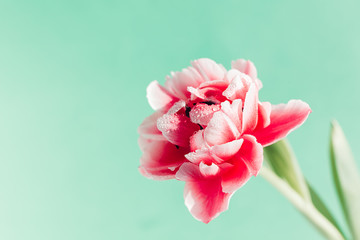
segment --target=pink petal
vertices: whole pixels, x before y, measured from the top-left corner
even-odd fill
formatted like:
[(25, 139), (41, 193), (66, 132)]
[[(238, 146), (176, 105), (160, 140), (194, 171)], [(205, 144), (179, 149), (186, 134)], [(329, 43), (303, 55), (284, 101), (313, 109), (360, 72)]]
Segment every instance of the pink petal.
[(204, 132), (205, 141), (211, 146), (223, 144), (232, 141), (236, 139), (241, 135), (236, 127), (236, 126), (227, 115), (220, 111), (219, 111), (215, 113), (214, 113), (213, 117), (210, 121)]
[(229, 142), (225, 143), (225, 144), (213, 146), (210, 151), (211, 151), (211, 153), (223, 160), (221, 162), (217, 162), (219, 163), (223, 162), (231, 158), (236, 154), (237, 154), (240, 149), (242, 145), (244, 140), (242, 139), (238, 139), (240, 140), (236, 140)]
[(185, 110), (183, 109), (187, 106), (186, 105), (185, 101), (181, 100), (180, 100), (176, 102), (175, 102), (168, 111), (167, 114), (170, 115), (176, 114), (176, 113), (180, 111), (181, 113), (181, 110)]
[(184, 156), (191, 162), (196, 164), (200, 164), (202, 162), (208, 164), (214, 163), (219, 164), (221, 164), (232, 158), (233, 156), (237, 154), (244, 140), (242, 139), (238, 139), (240, 140), (236, 140), (220, 145), (216, 145), (212, 147), (207, 147), (196, 150), (189, 153)]
[(199, 167), (199, 169), (201, 173), (204, 177), (208, 177), (217, 175), (219, 173), (220, 169), (216, 164), (212, 162), (213, 163), (205, 164), (204, 162), (200, 162)]
[(235, 99), (230, 105), (229, 101), (225, 101), (221, 103), (221, 111), (227, 115), (235, 125), (238, 130), (241, 131), (242, 125), (242, 101), (239, 99)]
[(256, 128), (258, 117), (258, 90), (254, 84), (253, 83), (250, 87), (248, 92), (247, 92), (244, 104), (243, 115), (242, 129), (242, 133), (252, 132), (251, 131)]
[(195, 150), (209, 147), (209, 145), (205, 142), (204, 137), (204, 130), (200, 130), (196, 132), (190, 137), (190, 147), (191, 151), (195, 151)]
[(264, 128), (256, 130), (253, 134), (256, 138), (258, 142), (264, 146), (267, 146), (285, 137), (292, 131), (301, 125), (307, 118), (311, 111), (311, 110), (308, 104), (300, 100), (291, 100), (286, 104), (273, 105), (272, 108), (270, 118), (270, 125)]
[(213, 88), (214, 89), (222, 91), (227, 88), (228, 84), (228, 82), (223, 80), (215, 80), (211, 81), (203, 82), (199, 87), (199, 89)]
[(199, 98), (205, 101), (213, 101), (214, 103), (218, 103), (223, 101), (226, 100), (222, 93), (227, 88), (228, 84), (226, 81), (222, 80), (212, 80), (214, 81), (210, 81), (202, 83), (197, 89), (190, 87), (188, 87), (188, 91), (191, 92), (191, 100), (195, 100)]
[(229, 69), (231, 70), (227, 71), (226, 76), (225, 74), (224, 80), (228, 82), (229, 83), (230, 83), (235, 79), (240, 78), (241, 73), (242, 74), (239, 70), (235, 69)]
[(233, 69), (236, 69), (243, 73), (244, 73), (250, 76), (251, 78), (256, 79), (257, 77), (257, 71), (254, 64), (251, 61), (243, 59), (237, 59), (239, 60), (232, 61), (231, 65)]
[(218, 80), (222, 80), (224, 78), (226, 71), (223, 67), (212, 60), (207, 58), (203, 58), (194, 61), (191, 63), (194, 68), (199, 72), (206, 81)]
[(251, 175), (249, 170), (245, 163), (242, 160), (238, 159), (230, 169), (222, 175), (222, 179), (221, 183), (222, 187), (222, 191), (228, 193), (232, 193), (234, 192), (241, 187), (250, 179)]
[(239, 59), (235, 61), (232, 61), (232, 68), (235, 69), (239, 70), (239, 71), (248, 75), (253, 79), (256, 84), (258, 88), (258, 89), (262, 88), (262, 84), (260, 80), (257, 77), (257, 71), (254, 64), (251, 61), (242, 59)]
[(178, 72), (172, 73), (172, 77), (167, 77), (167, 81), (165, 83), (166, 88), (175, 96), (176, 96), (181, 99), (186, 100), (190, 98), (190, 92), (186, 91), (188, 87), (192, 87), (197, 88), (201, 83), (205, 81), (195, 68), (191, 67), (187, 67), (189, 68), (184, 69), (180, 72)]
[(201, 128), (198, 125), (191, 122), (189, 118), (182, 114), (175, 113), (173, 114), (166, 114), (161, 117), (157, 121), (157, 128), (161, 131), (163, 135), (167, 140), (175, 145), (182, 146), (184, 147), (189, 146), (189, 139), (192, 134)]
[(201, 173), (198, 166), (189, 163), (184, 163), (180, 168), (176, 176), (178, 180), (186, 181), (184, 192), (185, 205), (186, 205), (193, 217), (205, 223), (208, 223), (219, 215), (223, 211), (227, 210), (231, 195), (230, 193), (224, 193), (221, 188), (221, 181), (219, 177), (212, 176), (208, 178), (204, 177)]
[(151, 107), (155, 110), (157, 110), (165, 107), (170, 105), (178, 100), (177, 98), (173, 96), (170, 92), (160, 85), (157, 81), (153, 81), (148, 85), (147, 90), (147, 95), (148, 101)]
[(179, 169), (176, 174), (176, 179), (187, 182), (192, 181), (199, 181), (204, 180), (204, 176), (200, 172), (198, 164), (191, 163), (189, 162), (184, 162)]
[(194, 123), (202, 125), (203, 127), (207, 125), (211, 119), (214, 113), (215, 112), (221, 109), (219, 105), (208, 105), (204, 103), (199, 103), (193, 107), (189, 113), (191, 121)]
[(247, 92), (248, 92), (250, 86), (253, 82), (253, 80), (247, 75), (238, 71), (238, 70), (233, 69), (228, 72), (227, 78), (229, 78), (230, 83), (223, 93), (223, 96), (230, 100), (240, 99), (244, 100)]
[(190, 150), (187, 148), (178, 148), (174, 145), (166, 141), (160, 141), (152, 139), (146, 138), (140, 136), (139, 141), (139, 145), (141, 150), (143, 154), (140, 160), (140, 165), (139, 169), (142, 174), (146, 177), (157, 180), (161, 180), (172, 179), (175, 177), (176, 171), (173, 171), (186, 161), (186, 158), (183, 156)]
[(258, 173), (262, 165), (263, 161), (263, 149), (262, 145), (257, 142), (255, 137), (250, 135), (243, 135), (242, 137), (244, 141), (241, 147), (241, 149), (236, 157), (238, 159), (242, 160), (246, 165), (251, 175), (252, 175), (256, 176)]
[(259, 102), (258, 107), (258, 121), (256, 129), (257, 128), (262, 128), (267, 127), (270, 123), (271, 105), (269, 102)]
[(203, 148), (187, 154), (185, 156), (189, 161), (196, 164), (200, 164), (201, 162), (205, 162), (210, 164), (212, 161), (213, 157), (212, 157), (209, 149), (207, 148)]
[(196, 219), (205, 223), (208, 223), (218, 216), (222, 212), (228, 209), (228, 205), (230, 200), (231, 194), (222, 192), (221, 187), (221, 182), (218, 180), (209, 180), (211, 181), (186, 182), (185, 186), (184, 193), (185, 204), (192, 215)]
[(145, 119), (139, 127), (138, 130), (138, 132), (142, 137), (149, 138), (157, 140), (166, 140), (165, 138), (159, 130), (158, 131), (157, 124), (157, 119), (161, 117), (164, 113), (163, 112), (159, 110), (148, 117), (146, 118)]

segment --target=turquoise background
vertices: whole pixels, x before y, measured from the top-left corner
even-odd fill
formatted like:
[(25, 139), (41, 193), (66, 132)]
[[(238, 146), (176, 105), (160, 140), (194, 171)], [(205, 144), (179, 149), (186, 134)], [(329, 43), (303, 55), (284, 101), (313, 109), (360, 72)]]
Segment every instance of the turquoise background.
[(146, 85), (156, 79), (163, 83), (166, 75), (189, 65), (190, 61), (202, 57), (209, 57), (229, 68), (231, 60), (239, 58), (251, 59), (255, 63), (264, 86), (260, 93), (260, 99), (277, 103), (299, 98), (309, 103), (313, 111), (306, 123), (289, 136), (304, 173), (343, 224), (330, 173), (328, 148), (329, 122), (334, 117), (342, 124), (360, 166), (359, 129), (360, 51), (360, 1), (189, 1), (92, 1), (88, 0), (46, 1), (0, 0), (0, 238), (6, 240), (145, 239), (322, 239), (321, 235), (273, 187), (260, 177), (253, 178), (233, 196), (229, 210), (207, 225), (193, 219), (183, 204), (183, 182), (174, 181), (155, 182), (142, 177), (137, 170), (141, 154), (137, 144), (137, 128), (144, 118), (152, 113), (145, 96)]

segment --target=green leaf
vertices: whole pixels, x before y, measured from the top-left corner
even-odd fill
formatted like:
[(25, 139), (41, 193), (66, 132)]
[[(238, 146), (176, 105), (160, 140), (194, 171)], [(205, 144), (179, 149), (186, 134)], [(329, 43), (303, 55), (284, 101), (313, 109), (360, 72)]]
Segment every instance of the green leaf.
[[(325, 218), (326, 218), (341, 235), (344, 236), (343, 232), (333, 216), (319, 196), (312, 187), (308, 184), (303, 175), (290, 145), (287, 140), (282, 140), (272, 145), (264, 148), (265, 160), (267, 164), (271, 171), (286, 182), (287, 182), (290, 187), (302, 198), (304, 202), (303, 204), (310, 204)], [(303, 213), (307, 215), (305, 210)]]
[(276, 143), (264, 148), (265, 159), (270, 167), (279, 177), (283, 179), (301, 196), (306, 200), (310, 200), (310, 194), (305, 180), (302, 174), (294, 154), (287, 140), (285, 139)]
[(360, 176), (349, 145), (341, 128), (337, 122), (333, 120), (332, 124), (330, 146), (331, 166), (334, 180), (339, 199), (341, 203), (343, 212), (354, 240), (360, 239)]
[(308, 188), (310, 191), (311, 199), (313, 204), (319, 212), (331, 222), (339, 231), (343, 236), (345, 236), (344, 233), (335, 219), (324, 203), (316, 192), (308, 182), (307, 181)]
[(270, 183), (282, 194), (315, 226), (327, 239), (340, 240), (344, 240), (345, 238), (343, 234), (339, 228), (332, 222), (336, 222), (332, 219), (331, 215), (325, 206), (315, 192), (315, 191), (312, 192), (312, 196), (314, 203), (311, 201), (307, 201), (290, 186), (285, 180), (281, 178), (272, 170), (266, 166), (261, 167), (260, 175), (263, 177)]

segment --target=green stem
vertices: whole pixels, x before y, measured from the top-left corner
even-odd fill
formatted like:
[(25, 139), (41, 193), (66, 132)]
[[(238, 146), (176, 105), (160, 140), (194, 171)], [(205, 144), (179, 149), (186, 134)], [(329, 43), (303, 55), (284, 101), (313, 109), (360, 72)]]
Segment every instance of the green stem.
[(310, 201), (306, 201), (294, 190), (284, 181), (280, 178), (273, 172), (269, 169), (267, 167), (263, 166), (259, 174), (270, 183), (282, 194), (311, 222), (315, 225), (320, 232), (329, 239), (334, 240), (344, 240), (344, 237), (342, 235), (332, 223), (318, 211)]

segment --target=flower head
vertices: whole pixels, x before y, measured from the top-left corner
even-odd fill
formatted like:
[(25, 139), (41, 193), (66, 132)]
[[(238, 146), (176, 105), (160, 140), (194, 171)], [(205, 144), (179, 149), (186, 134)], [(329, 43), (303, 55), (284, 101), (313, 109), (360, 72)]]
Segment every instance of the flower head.
[(301, 100), (291, 100), (286, 104), (272, 105), (268, 102), (259, 102), (258, 93), (263, 84), (257, 77), (257, 72), (253, 63), (242, 59), (232, 62), (232, 68), (228, 71), (222, 66), (209, 59), (199, 59), (192, 62), (192, 66), (175, 73), (168, 77), (164, 87), (154, 81), (147, 87), (147, 95), (150, 105), (156, 112), (144, 120), (139, 129), (139, 145), (143, 153), (141, 159), (140, 172), (146, 177), (159, 180), (174, 179), (186, 182), (184, 193), (185, 203), (192, 215), (197, 219), (207, 223), (216, 217), (223, 211), (227, 209), (232, 194), (249, 180), (251, 176), (256, 176), (261, 168), (263, 160), (263, 147), (271, 144), (281, 139), (304, 122), (311, 111), (310, 106)]

